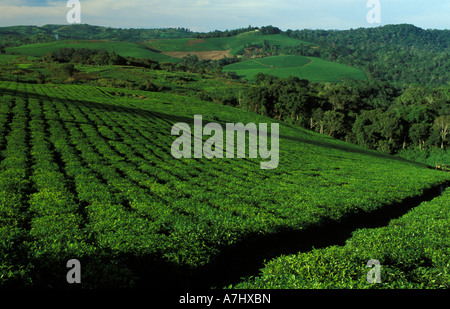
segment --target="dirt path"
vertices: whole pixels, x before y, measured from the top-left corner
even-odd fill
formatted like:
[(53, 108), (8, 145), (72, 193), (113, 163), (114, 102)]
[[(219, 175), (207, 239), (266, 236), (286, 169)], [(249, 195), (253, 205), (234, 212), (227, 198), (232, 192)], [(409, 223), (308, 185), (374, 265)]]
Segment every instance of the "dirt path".
[(192, 55), (196, 55), (199, 59), (200, 60), (217, 60), (221, 59), (226, 56), (227, 57), (231, 57), (230, 53), (231, 49), (227, 50), (205, 51), (192, 51), (188, 52), (180, 51), (169, 52), (165, 52), (162, 54), (168, 55), (172, 57), (181, 58), (188, 55), (188, 54)]
[[(265, 66), (271, 68), (278, 69), (279, 67), (274, 66), (262, 63), (254, 59), (253, 60), (254, 62), (263, 66)], [(308, 58), (309, 60), (309, 62), (305, 64), (295, 67), (291, 67), (294, 68), (298, 68), (306, 66), (312, 63), (313, 60)]]
[(277, 69), (279, 68), (271, 65), (269, 65), (265, 64), (260, 62), (256, 60), (253, 60), (254, 62), (260, 65), (265, 66), (271, 68)]

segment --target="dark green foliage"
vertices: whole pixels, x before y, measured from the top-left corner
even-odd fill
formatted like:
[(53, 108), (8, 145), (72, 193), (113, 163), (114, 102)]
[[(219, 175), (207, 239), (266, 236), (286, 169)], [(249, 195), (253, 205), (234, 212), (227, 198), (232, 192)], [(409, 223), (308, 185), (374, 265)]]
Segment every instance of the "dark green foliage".
[(380, 82), (373, 82), (369, 83), (353, 81), (336, 84), (325, 83), (315, 84), (293, 77), (283, 79), (259, 73), (256, 77), (255, 82), (257, 86), (249, 89), (242, 97), (242, 106), (249, 110), (281, 120), (299, 125), (305, 128), (387, 153), (394, 154), (407, 148), (412, 149), (416, 147), (422, 150), (429, 148), (440, 147), (444, 149), (448, 144), (448, 117), (450, 100), (447, 86), (432, 88), (420, 85), (412, 85), (405, 88), (395, 86)]
[(44, 57), (43, 60), (47, 62), (72, 63), (92, 65), (123, 65), (127, 63), (126, 59), (112, 52), (111, 53), (105, 50), (99, 49), (77, 48), (61, 48), (56, 51)]
[(234, 63), (240, 61), (235, 57), (231, 58), (225, 57), (219, 60), (199, 60), (196, 55), (187, 55), (178, 62), (174, 68), (179, 71), (197, 73), (204, 74), (217, 75), (221, 75), (221, 71), (223, 66)]
[(269, 35), (273, 34), (277, 34), (281, 33), (281, 30), (278, 28), (270, 25), (268, 26), (264, 26), (260, 28), (260, 32), (263, 34), (267, 34)]
[(311, 30), (297, 30), (289, 32), (290, 37), (313, 43), (315, 45), (300, 45), (296, 47), (290, 47), (283, 49), (286, 53), (320, 57), (324, 59), (363, 68), (372, 80), (406, 83), (420, 83), (435, 86), (444, 85), (449, 82), (450, 65), (448, 61), (450, 41), (449, 30), (426, 30), (410, 25), (390, 25), (373, 28), (363, 28), (339, 31)]
[(253, 236), (273, 233), (287, 229), (303, 229), (359, 211), (370, 212), (400, 199), (421, 194), (422, 189), (448, 181), (448, 174), (427, 169), (420, 165), (386, 156), (291, 126), (280, 124), (280, 164), (277, 170), (268, 171), (259, 169), (259, 159), (174, 159), (169, 151), (174, 138), (170, 134), (173, 124), (182, 121), (191, 123), (194, 114), (203, 114), (205, 121), (270, 123), (272, 119), (230, 107), (202, 101), (185, 96), (144, 91), (76, 85), (47, 85), (1, 82), (0, 87), (0, 255), (0, 286), (67, 287), (65, 262), (75, 257), (82, 262), (83, 287), (132, 287), (147, 279), (157, 283), (164, 278), (154, 276), (155, 268), (196, 268), (207, 264), (224, 248)]
[[(334, 246), (322, 249), (316, 249), (296, 255), (283, 256), (267, 263), (261, 271), (261, 275), (255, 278), (251, 278), (233, 287), (235, 288), (254, 289), (266, 288), (285, 289), (323, 289), (344, 288), (371, 289), (375, 288), (386, 289), (446, 289), (450, 288), (450, 259), (449, 244), (450, 236), (448, 226), (450, 218), (450, 210), (448, 206), (450, 198), (450, 190), (446, 189), (443, 195), (429, 202), (425, 202), (402, 217), (391, 221), (388, 226), (375, 229), (365, 229), (357, 230), (344, 246)], [(381, 283), (371, 284), (367, 282), (367, 274), (370, 269), (365, 266), (370, 259), (377, 259), (381, 265)]]
[(55, 34), (58, 34), (60, 40), (74, 39), (93, 40), (111, 40), (131, 42), (141, 42), (152, 39), (175, 38), (182, 38), (189, 37), (193, 34), (189, 29), (183, 28), (142, 29), (124, 29), (96, 26), (84, 24), (73, 24), (71, 25), (45, 25), (41, 27), (33, 26), (24, 26), (0, 27), (0, 36), (7, 46), (16, 46), (26, 44), (48, 42), (55, 41)]
[(230, 30), (221, 31), (217, 30), (206, 33), (194, 33), (193, 36), (195, 38), (211, 38), (228, 37), (235, 36), (239, 34), (247, 32), (256, 30), (258, 28), (256, 27), (252, 27), (251, 25), (246, 28), (242, 28)]
[(67, 63), (60, 64), (56, 63), (53, 63), (48, 66), (49, 71), (53, 79), (59, 82), (63, 82), (70, 77), (71, 77), (74, 72), (75, 69), (73, 64)]

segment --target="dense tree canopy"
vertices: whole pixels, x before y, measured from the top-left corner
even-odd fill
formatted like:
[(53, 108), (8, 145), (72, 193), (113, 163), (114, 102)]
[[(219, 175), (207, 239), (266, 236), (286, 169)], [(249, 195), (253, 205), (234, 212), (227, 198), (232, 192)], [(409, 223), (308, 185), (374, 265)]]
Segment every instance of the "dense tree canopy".
[(244, 108), (285, 121), (293, 123), (318, 132), (388, 153), (394, 154), (406, 148), (423, 150), (427, 148), (440, 147), (444, 149), (448, 144), (448, 139), (450, 124), (449, 112), (450, 104), (449, 87), (430, 88), (422, 85), (410, 85), (405, 88), (382, 82), (348, 82), (336, 84), (326, 83), (314, 84), (294, 77), (283, 79), (258, 73), (256, 80), (257, 87), (249, 91), (242, 102)]
[[(48, 39), (45, 35), (52, 35), (55, 30), (63, 36), (85, 39), (109, 36), (126, 41), (134, 41), (154, 36), (211, 38), (232, 36), (258, 29), (261, 35), (283, 34), (287, 37), (300, 39), (297, 46), (282, 47), (271, 44), (268, 39), (258, 43), (258, 51), (265, 55), (290, 54), (313, 56), (362, 68), (369, 77), (369, 81), (345, 81), (338, 83), (314, 83), (294, 77), (280, 78), (258, 73), (253, 81), (240, 81), (250, 90), (237, 92), (232, 89), (209, 92), (199, 88), (195, 93), (203, 99), (240, 107), (331, 136), (384, 152), (424, 161), (424, 153), (439, 158), (438, 152), (445, 155), (449, 142), (450, 120), (450, 30), (424, 30), (411, 25), (395, 25), (339, 31), (311, 30), (288, 30), (284, 32), (275, 26), (251, 27), (205, 33), (191, 33), (188, 29), (156, 30), (148, 31), (137, 29), (117, 29), (79, 25), (75, 27), (61, 28), (57, 26), (0, 28), (0, 53), (8, 46)], [(128, 65), (160, 70), (189, 72), (233, 79), (240, 79), (234, 72), (222, 72), (222, 66), (240, 61), (239, 57), (225, 58), (218, 60), (201, 60), (196, 56), (190, 54), (177, 63), (158, 63), (149, 59), (125, 58), (115, 53), (102, 50), (64, 48), (45, 56), (42, 60), (48, 65), (48, 71), (56, 80), (65, 81), (76, 72), (74, 64), (95, 65)], [(9, 63), (1, 63), (2, 67), (7, 76), (17, 77), (24, 72)], [(166, 87), (147, 80), (139, 88), (151, 91), (158, 91)], [(39, 72), (35, 75), (37, 82), (45, 82), (46, 76)], [(114, 86), (129, 85), (126, 80), (114, 80)], [(190, 81), (184, 77), (177, 77), (182, 85)], [(252, 45), (250, 41), (244, 48)]]
[(303, 40), (314, 44), (305, 44), (294, 47), (285, 48), (282, 52), (316, 57), (351, 65), (364, 69), (371, 79), (384, 81), (410, 83), (419, 83), (433, 85), (444, 85), (450, 81), (450, 64), (448, 60), (450, 56), (450, 35), (449, 30), (426, 30), (410, 25), (391, 25), (373, 28), (365, 28), (337, 31), (313, 30), (298, 30), (285, 32), (291, 37)]

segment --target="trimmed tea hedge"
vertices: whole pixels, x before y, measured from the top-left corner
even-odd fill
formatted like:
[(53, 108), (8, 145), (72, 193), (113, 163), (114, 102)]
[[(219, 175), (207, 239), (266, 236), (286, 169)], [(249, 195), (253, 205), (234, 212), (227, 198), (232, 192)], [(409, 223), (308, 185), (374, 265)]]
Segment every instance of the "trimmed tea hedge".
[[(280, 164), (276, 170), (260, 170), (259, 159), (173, 159), (170, 150), (175, 137), (170, 134), (172, 126), (179, 122), (193, 123), (193, 115), (202, 114), (205, 123), (211, 119), (224, 123), (272, 123), (271, 119), (233, 108), (178, 95), (79, 85), (46, 85), (0, 82), (0, 286), (65, 286), (66, 261), (75, 257), (82, 261), (84, 287), (132, 286), (142, 277), (137, 260), (195, 268), (208, 263), (225, 247), (245, 239), (251, 235), (266, 234), (288, 229), (306, 229), (327, 219), (339, 220), (347, 214), (362, 211), (371, 211), (408, 197), (419, 195), (426, 189), (449, 180), (449, 174), (427, 169), (422, 165), (387, 156), (286, 125), (280, 125)], [(118, 91), (128, 95), (117, 96)]]

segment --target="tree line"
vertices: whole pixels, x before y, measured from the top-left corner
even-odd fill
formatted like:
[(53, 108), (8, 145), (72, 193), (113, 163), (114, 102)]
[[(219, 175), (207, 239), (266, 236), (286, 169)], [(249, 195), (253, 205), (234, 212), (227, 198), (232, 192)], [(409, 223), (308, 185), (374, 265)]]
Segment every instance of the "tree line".
[(418, 84), (401, 86), (397, 86), (387, 82), (375, 81), (369, 83), (362, 81), (348, 81), (337, 84), (329, 83), (314, 83), (294, 77), (286, 78), (279, 78), (259, 73), (255, 80), (255, 87), (243, 94), (240, 100), (241, 107), (265, 115), (315, 131), (326, 135), (390, 154), (398, 154), (407, 150), (422, 151), (438, 148), (445, 151), (449, 144), (448, 137), (450, 133), (450, 86), (443, 86), (434, 88)]
[(419, 83), (435, 86), (444, 85), (450, 82), (450, 64), (448, 60), (450, 56), (450, 30), (426, 30), (407, 24), (401, 25), (390, 25), (373, 28), (364, 28), (336, 31), (326, 30), (289, 30), (284, 33), (290, 37), (302, 40), (313, 44), (300, 44), (294, 47), (286, 47), (280, 52), (288, 54), (294, 54), (319, 57), (327, 60), (350, 65), (363, 69), (372, 80), (407, 83)]
[(80, 24), (60, 25), (50, 24), (39, 27), (37, 26), (20, 26), (0, 27), (0, 43), (8, 47), (17, 46), (35, 43), (51, 42), (56, 40), (55, 34), (58, 34), (59, 40), (109, 40), (138, 43), (153, 39), (170, 39), (191, 37), (195, 33), (190, 30), (182, 27), (174, 28), (155, 28), (151, 29), (137, 28), (117, 28), (96, 26), (85, 24)]
[[(326, 135), (390, 154), (396, 154), (410, 150), (425, 151), (436, 148), (445, 150), (448, 145), (450, 118), (450, 86), (435, 87), (419, 84), (399, 84), (376, 80), (370, 82), (360, 81), (347, 81), (339, 83), (314, 83), (294, 77), (280, 78), (259, 73), (253, 82), (247, 82), (250, 90), (238, 93), (231, 91), (221, 94), (223, 104), (237, 106), (309, 129)], [(189, 55), (183, 58), (177, 63), (159, 63), (146, 59), (126, 58), (105, 50), (63, 48), (43, 57), (43, 62), (48, 61), (50, 70), (54, 77), (68, 78), (74, 71), (74, 63), (97, 65), (132, 65), (160, 70), (189, 72), (238, 79), (234, 73), (222, 73), (222, 66), (239, 61), (236, 57), (217, 60), (200, 60), (194, 55)], [(154, 84), (143, 87), (147, 90), (157, 91), (158, 87)], [(201, 98), (215, 101), (212, 95), (206, 92)]]

